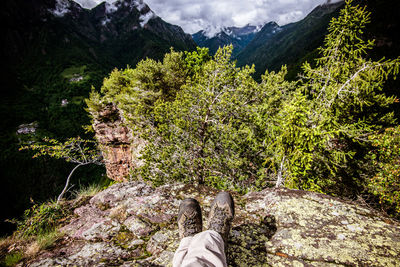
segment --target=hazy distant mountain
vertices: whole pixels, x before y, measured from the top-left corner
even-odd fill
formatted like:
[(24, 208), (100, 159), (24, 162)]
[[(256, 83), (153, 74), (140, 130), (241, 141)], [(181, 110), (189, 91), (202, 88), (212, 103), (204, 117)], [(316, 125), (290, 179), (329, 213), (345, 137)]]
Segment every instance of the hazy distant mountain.
[(284, 64), (289, 65), (289, 69), (295, 74), (298, 70), (297, 68), (306, 57), (315, 57), (315, 49), (320, 46), (326, 33), (329, 22), (333, 16), (337, 15), (344, 2), (339, 2), (332, 4), (324, 4), (317, 7), (301, 21), (281, 26), (274, 22), (270, 22), (262, 26), (246, 26), (242, 28), (232, 27), (224, 28), (220, 29), (216, 28), (212, 28), (200, 31), (192, 35), (194, 41), (201, 47), (208, 47), (213, 55), (218, 48), (232, 43), (234, 47), (233, 58), (237, 60), (239, 66), (256, 64), (256, 78), (264, 73), (266, 69), (273, 70), (277, 70)]
[(255, 64), (256, 68), (256, 78), (265, 72), (266, 69), (271, 70), (278, 70), (283, 64), (292, 65), (296, 64), (298, 60), (304, 58), (307, 54), (313, 52), (318, 47), (322, 45), (322, 41), (326, 33), (329, 22), (332, 17), (337, 15), (344, 2), (330, 4), (325, 4), (317, 7), (308, 15), (302, 20), (298, 22), (279, 27), (275, 34), (271, 34), (271, 27), (268, 23), (263, 28), (243, 50), (236, 56), (239, 66)]
[(244, 27), (227, 27), (220, 29), (209, 29), (200, 31), (192, 35), (193, 39), (199, 47), (205, 47), (209, 48), (211, 54), (213, 54), (217, 51), (219, 47), (232, 44), (234, 48), (233, 55), (238, 54), (241, 50), (247, 46), (247, 45), (261, 29), (261, 26), (254, 26), (248, 25)]

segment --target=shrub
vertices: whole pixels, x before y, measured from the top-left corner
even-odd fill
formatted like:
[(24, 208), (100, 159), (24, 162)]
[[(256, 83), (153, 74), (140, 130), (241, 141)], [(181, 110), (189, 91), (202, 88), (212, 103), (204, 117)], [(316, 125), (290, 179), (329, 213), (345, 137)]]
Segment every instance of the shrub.
[(377, 170), (377, 173), (369, 180), (368, 187), (373, 194), (379, 197), (380, 203), (382, 205), (394, 209), (398, 216), (400, 215), (400, 125), (393, 128), (388, 128), (382, 133), (370, 136), (370, 138), (373, 142), (375, 149), (369, 154), (373, 160), (373, 168)]
[(63, 209), (62, 205), (54, 202), (50, 202), (48, 203), (44, 203), (40, 205), (36, 204), (29, 209), (24, 212), (23, 218), (21, 221), (17, 221), (17, 236), (25, 238), (46, 234), (55, 230), (60, 223), (60, 221), (68, 216), (67, 210)]

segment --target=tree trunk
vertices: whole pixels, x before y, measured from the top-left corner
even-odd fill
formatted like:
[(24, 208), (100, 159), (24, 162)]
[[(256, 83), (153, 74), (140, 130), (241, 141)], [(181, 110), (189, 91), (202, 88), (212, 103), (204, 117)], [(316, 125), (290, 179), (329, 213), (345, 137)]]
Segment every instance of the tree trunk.
[(283, 175), (285, 158), (284, 156), (283, 159), (282, 159), (278, 173), (278, 175), (275, 187), (277, 188), (284, 184), (285, 178)]
[(76, 169), (81, 166), (85, 165), (87, 164), (78, 164), (78, 165), (74, 167), (72, 171), (70, 173), (68, 177), (64, 188), (60, 195), (59, 195), (57, 199), (57, 203), (61, 202), (59, 201), (61, 200), (68, 189), (69, 183), (72, 176)]

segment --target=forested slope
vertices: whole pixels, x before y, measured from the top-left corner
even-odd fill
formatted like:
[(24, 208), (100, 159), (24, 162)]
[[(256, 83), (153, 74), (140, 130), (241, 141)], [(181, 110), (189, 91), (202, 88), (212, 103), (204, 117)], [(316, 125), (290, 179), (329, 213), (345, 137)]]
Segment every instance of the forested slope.
[[(184, 33), (180, 27), (166, 23), (154, 14), (147, 5), (139, 6), (137, 1), (125, 0), (118, 1), (113, 8), (108, 4), (103, 3), (91, 10), (84, 9), (75, 2), (68, 0), (51, 0), (29, 1), (16, 0), (2, 2), (1, 21), (5, 42), (1, 49), (2, 63), (0, 108), (1, 124), (1, 137), (0, 146), (2, 151), (0, 165), (2, 176), (1, 203), (12, 203), (4, 208), (0, 220), (19, 215), (29, 204), (30, 198), (40, 202), (59, 192), (72, 165), (50, 159), (31, 159), (32, 153), (17, 150), (23, 141), (47, 136), (59, 139), (76, 136), (87, 136), (82, 126), (90, 124), (85, 108), (84, 99), (88, 97), (91, 86), (99, 87), (105, 75), (113, 69), (135, 64), (146, 57), (159, 59), (173, 47), (177, 50), (191, 50), (196, 47), (190, 36)], [(85, 184), (100, 176), (105, 171), (90, 169), (79, 171), (80, 180), (75, 182)], [(145, 15), (151, 18), (144, 22)]]

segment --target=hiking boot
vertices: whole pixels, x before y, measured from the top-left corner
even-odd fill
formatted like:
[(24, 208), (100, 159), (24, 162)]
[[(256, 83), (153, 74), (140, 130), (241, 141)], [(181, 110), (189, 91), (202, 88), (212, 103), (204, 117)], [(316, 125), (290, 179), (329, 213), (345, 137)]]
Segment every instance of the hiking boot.
[(182, 201), (179, 208), (178, 219), (178, 223), (179, 235), (181, 239), (185, 237), (192, 236), (202, 231), (202, 218), (200, 206), (197, 200), (189, 198)]
[(226, 245), (228, 238), (229, 234), (231, 225), (234, 215), (234, 204), (232, 196), (227, 192), (220, 192), (215, 198), (210, 210), (208, 222), (208, 230), (213, 230), (219, 233), (222, 237)]

